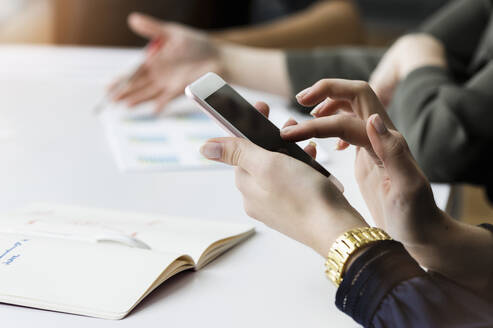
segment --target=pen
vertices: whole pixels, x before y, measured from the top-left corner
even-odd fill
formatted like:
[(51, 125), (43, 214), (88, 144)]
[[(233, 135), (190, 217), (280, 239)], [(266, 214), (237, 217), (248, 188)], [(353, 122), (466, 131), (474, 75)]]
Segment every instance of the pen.
[[(142, 61), (127, 77), (118, 82), (118, 83), (114, 88), (111, 93), (113, 94), (124, 89), (125, 88), (140, 75), (143, 69)], [(144, 52), (146, 59), (151, 57), (155, 55), (161, 48), (163, 44), (163, 40), (160, 38), (156, 38), (147, 44), (144, 50)], [(101, 113), (104, 109), (109, 101), (110, 94), (106, 93), (100, 101), (95, 105), (93, 112), (96, 115)]]

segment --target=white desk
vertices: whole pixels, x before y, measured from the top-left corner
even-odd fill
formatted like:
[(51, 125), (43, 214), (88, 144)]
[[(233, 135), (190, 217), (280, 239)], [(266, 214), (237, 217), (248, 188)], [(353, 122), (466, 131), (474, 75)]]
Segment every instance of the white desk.
[[(0, 211), (10, 210), (34, 201), (45, 201), (99, 207), (218, 219), (241, 222), (253, 222), (244, 214), (239, 192), (235, 190), (232, 169), (140, 174), (118, 172), (105, 139), (101, 124), (91, 113), (92, 107), (102, 93), (102, 87), (113, 75), (118, 74), (136, 52), (129, 50), (117, 51), (86, 49), (20, 48), (0, 47), (0, 131), (9, 131), (6, 135), (0, 134)], [(0, 322), (3, 327), (164, 327), (169, 324), (176, 327), (356, 327), (355, 323), (337, 310), (333, 303), (335, 290), (323, 275), (323, 259), (307, 248), (255, 222), (258, 233), (245, 243), (225, 254), (197, 273), (185, 272), (167, 282), (155, 291), (123, 321), (110, 321), (0, 304)], [(334, 157), (327, 167), (345, 184), (346, 195), (353, 205), (365, 216), (369, 216), (353, 177), (353, 152), (334, 153)], [(440, 207), (444, 208), (448, 199), (449, 187), (437, 186), (434, 190)], [(264, 98), (275, 106), (285, 105), (282, 100), (265, 95), (251, 94), (253, 100)], [(28, 74), (24, 72), (28, 66), (36, 72)]]

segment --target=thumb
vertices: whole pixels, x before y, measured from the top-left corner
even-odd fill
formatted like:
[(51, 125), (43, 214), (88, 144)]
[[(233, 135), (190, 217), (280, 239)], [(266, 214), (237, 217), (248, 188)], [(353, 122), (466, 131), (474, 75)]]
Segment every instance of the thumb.
[(253, 175), (258, 175), (260, 167), (259, 164), (265, 156), (269, 152), (261, 148), (244, 138), (225, 137), (221, 138), (216, 138), (208, 140), (200, 149), (200, 151), (204, 157), (230, 165), (239, 167)]
[(160, 36), (162, 36), (164, 23), (150, 16), (139, 13), (131, 13), (128, 18), (128, 23), (130, 27), (135, 33), (148, 39), (154, 39)]
[(399, 184), (404, 187), (417, 179), (421, 175), (416, 163), (410, 152), (409, 148), (403, 136), (398, 132), (393, 130), (389, 130), (385, 125), (379, 114), (372, 114), (367, 121), (367, 133), (374, 152), (381, 161), (389, 176), (393, 184)]

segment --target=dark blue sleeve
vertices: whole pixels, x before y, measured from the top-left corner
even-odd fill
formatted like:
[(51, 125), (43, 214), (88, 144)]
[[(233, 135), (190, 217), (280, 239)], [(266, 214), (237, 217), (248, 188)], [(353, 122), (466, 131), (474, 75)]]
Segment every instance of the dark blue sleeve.
[(370, 327), (380, 328), (393, 327), (418, 327), (423, 328), (430, 327), (468, 328), (493, 327), (493, 305), (470, 291), (442, 277), (431, 275), (416, 277), (401, 283), (391, 290), (382, 301), (371, 321)]
[(464, 328), (493, 327), (493, 304), (468, 290), (436, 274), (426, 273), (408, 253), (400, 243), (393, 241), (384, 241), (373, 246), (355, 261), (348, 270), (337, 292), (336, 299), (336, 306), (365, 327), (385, 328), (390, 327), (401, 327), (418, 328), (435, 327)]

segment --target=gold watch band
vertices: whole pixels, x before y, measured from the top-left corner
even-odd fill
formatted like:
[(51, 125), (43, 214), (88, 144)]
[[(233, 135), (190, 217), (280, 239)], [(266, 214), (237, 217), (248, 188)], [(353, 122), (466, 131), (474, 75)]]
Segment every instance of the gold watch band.
[(386, 240), (390, 240), (392, 239), (386, 232), (378, 228), (364, 227), (362, 228), (358, 228), (348, 231), (336, 239), (336, 240), (332, 245), (329, 251), (325, 265), (326, 269), (325, 273), (330, 280), (335, 283), (336, 286), (339, 286), (343, 279), (343, 275), (346, 264), (350, 256), (360, 249), (378, 241)]

